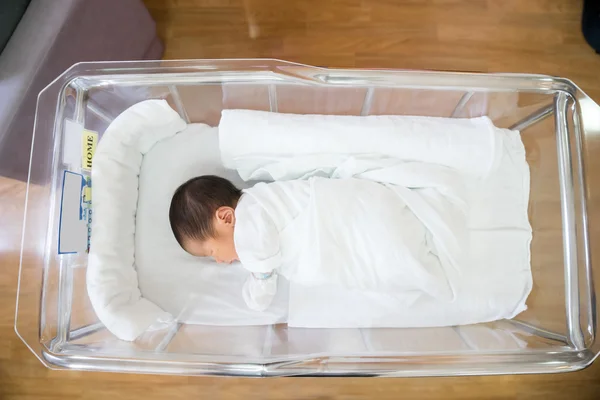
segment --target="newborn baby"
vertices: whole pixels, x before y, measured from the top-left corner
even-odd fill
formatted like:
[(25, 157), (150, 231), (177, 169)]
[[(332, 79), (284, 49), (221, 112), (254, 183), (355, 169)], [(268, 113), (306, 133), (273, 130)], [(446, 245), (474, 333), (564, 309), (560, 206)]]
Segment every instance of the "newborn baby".
[(176, 190), (171, 202), (169, 217), (174, 236), (183, 249), (194, 256), (214, 258), (218, 263), (231, 263), (238, 260), (251, 274), (243, 287), (243, 298), (251, 309), (262, 311), (268, 307), (276, 293), (278, 273), (284, 276), (290, 281), (306, 285), (340, 285), (347, 288), (367, 291), (428, 293), (436, 297), (452, 298), (452, 294), (429, 233), (393, 190), (380, 183), (358, 179), (338, 179), (316, 178), (257, 184), (252, 188), (241, 191), (227, 180), (216, 176), (200, 176), (187, 181)]

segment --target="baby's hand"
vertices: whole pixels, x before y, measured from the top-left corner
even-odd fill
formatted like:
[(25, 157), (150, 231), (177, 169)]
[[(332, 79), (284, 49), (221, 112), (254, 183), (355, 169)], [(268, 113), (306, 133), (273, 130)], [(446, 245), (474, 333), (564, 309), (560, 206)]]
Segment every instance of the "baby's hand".
[(248, 307), (255, 311), (264, 311), (269, 307), (277, 291), (277, 275), (274, 271), (269, 274), (251, 274), (247, 279), (242, 290), (243, 297)]

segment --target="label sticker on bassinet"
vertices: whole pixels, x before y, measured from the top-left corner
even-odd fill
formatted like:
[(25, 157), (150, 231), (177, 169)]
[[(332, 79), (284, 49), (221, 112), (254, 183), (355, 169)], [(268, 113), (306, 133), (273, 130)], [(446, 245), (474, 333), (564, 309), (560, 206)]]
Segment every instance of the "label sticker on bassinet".
[(82, 168), (88, 170), (92, 170), (93, 159), (96, 149), (98, 138), (98, 133), (90, 130), (84, 129), (82, 139)]
[(63, 178), (62, 195), (60, 211), (58, 245), (58, 254), (72, 254), (86, 251), (88, 246), (88, 222), (91, 222), (91, 209), (88, 204), (84, 203), (83, 195), (85, 190), (90, 184), (84, 176), (70, 171), (64, 171)]
[(63, 137), (63, 163), (71, 168), (76, 168), (81, 164), (82, 152), (81, 140), (84, 129), (83, 125), (73, 120), (65, 119)]

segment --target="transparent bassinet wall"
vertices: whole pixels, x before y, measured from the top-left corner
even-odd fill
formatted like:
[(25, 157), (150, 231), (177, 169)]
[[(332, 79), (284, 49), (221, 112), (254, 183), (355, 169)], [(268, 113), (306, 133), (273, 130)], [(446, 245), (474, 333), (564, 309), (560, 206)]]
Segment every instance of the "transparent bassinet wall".
[[(57, 368), (185, 374), (278, 375), (375, 375), (398, 376), (486, 374), (571, 371), (590, 365), (600, 347), (595, 337), (597, 312), (591, 261), (599, 257), (599, 187), (590, 185), (600, 179), (600, 152), (600, 108), (569, 80), (545, 76), (508, 74), (468, 74), (380, 70), (341, 70), (317, 68), (274, 60), (201, 60), (153, 62), (89, 63), (75, 65), (45, 89), (39, 96), (24, 233), (16, 325), (17, 333), (46, 366)], [(533, 229), (531, 265), (535, 284), (528, 300), (529, 309), (512, 320), (466, 326), (419, 329), (294, 329), (284, 325), (241, 327), (174, 325), (168, 330), (145, 334), (132, 343), (117, 340), (98, 322), (86, 294), (85, 279), (88, 254), (57, 254), (58, 218), (63, 171), (62, 156), (65, 119), (72, 119), (101, 134), (118, 114), (138, 101), (164, 97), (185, 120), (218, 125), (221, 109), (238, 108), (295, 113), (359, 115), (395, 114), (461, 118), (488, 115), (497, 126), (521, 130), (531, 172), (530, 219)]]

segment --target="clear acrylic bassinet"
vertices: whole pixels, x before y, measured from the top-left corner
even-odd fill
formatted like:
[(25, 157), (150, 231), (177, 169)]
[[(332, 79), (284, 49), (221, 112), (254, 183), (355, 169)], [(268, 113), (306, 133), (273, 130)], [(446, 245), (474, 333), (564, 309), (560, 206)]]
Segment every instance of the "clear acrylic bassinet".
[[(594, 226), (600, 226), (599, 194), (592, 184), (600, 179), (600, 165), (592, 153), (600, 150), (600, 108), (570, 80), (539, 75), (454, 73), (411, 71), (326, 69), (273, 60), (256, 59), (88, 63), (74, 65), (39, 94), (35, 125), (19, 281), (16, 331), (33, 353), (49, 368), (194, 375), (211, 374), (257, 376), (307, 375), (320, 376), (423, 376), (557, 372), (582, 369), (591, 363), (600, 349), (596, 336), (597, 303), (591, 262), (599, 256), (600, 246), (593, 246)], [(146, 334), (131, 343), (115, 339), (96, 318), (87, 297), (85, 282), (87, 253), (57, 254), (62, 182), (65, 120), (73, 120), (101, 134), (118, 114), (138, 101), (163, 97), (188, 121), (217, 125), (223, 108), (244, 108), (294, 113), (365, 115), (384, 114), (459, 117), (489, 116), (498, 127), (520, 129), (531, 171), (529, 215), (533, 231), (531, 260), (534, 288), (528, 300), (528, 309), (513, 320), (459, 327), (411, 329), (299, 330), (285, 326), (212, 327), (179, 324), (160, 333)]]

